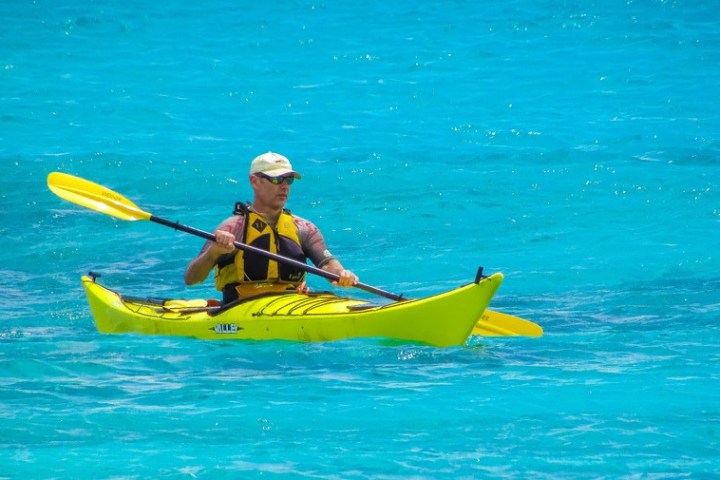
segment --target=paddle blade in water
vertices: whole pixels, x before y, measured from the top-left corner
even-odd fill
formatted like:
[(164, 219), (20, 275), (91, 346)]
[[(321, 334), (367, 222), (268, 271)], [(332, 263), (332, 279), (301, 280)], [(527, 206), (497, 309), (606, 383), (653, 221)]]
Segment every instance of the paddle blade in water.
[(131, 201), (116, 192), (96, 183), (71, 175), (59, 172), (51, 172), (48, 177), (47, 182), (51, 191), (61, 198), (90, 209), (128, 221), (145, 220), (150, 220), (151, 214), (142, 210)]
[(538, 325), (530, 321), (524, 319), (500, 312), (491, 310), (486, 310), (472, 331), (472, 335), (487, 336), (522, 336), (539, 337), (543, 335), (543, 329)]

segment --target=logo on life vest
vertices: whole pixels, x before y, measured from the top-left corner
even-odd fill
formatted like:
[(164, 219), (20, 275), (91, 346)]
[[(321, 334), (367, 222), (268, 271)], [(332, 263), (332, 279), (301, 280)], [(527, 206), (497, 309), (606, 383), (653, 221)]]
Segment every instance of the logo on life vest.
[(254, 223), (253, 221), (252, 227), (261, 232), (266, 228), (267, 224), (261, 220), (260, 219), (256, 219)]
[(211, 329), (217, 334), (236, 334), (243, 329), (236, 324), (216, 324)]

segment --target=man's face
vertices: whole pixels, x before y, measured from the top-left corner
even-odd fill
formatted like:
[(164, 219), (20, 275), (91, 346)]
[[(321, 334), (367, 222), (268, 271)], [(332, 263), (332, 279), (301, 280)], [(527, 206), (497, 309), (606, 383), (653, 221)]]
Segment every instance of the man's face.
[(290, 185), (295, 178), (291, 175), (286, 175), (278, 177), (272, 177), (259, 173), (250, 176), (251, 185), (254, 191), (255, 201), (255, 205), (262, 210), (263, 207), (267, 207), (273, 210), (283, 209), (289, 197)]

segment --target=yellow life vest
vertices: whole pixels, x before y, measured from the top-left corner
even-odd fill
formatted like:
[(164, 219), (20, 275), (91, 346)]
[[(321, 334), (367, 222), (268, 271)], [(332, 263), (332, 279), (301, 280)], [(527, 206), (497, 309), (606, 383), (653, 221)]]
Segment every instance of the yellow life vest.
[[(238, 250), (232, 256), (228, 256), (218, 262), (215, 277), (216, 288), (227, 296), (227, 288), (234, 288), (243, 296), (270, 290), (275, 291), (295, 287), (305, 278), (305, 272), (295, 267), (275, 261), (253, 252)], [(235, 213), (245, 216), (242, 243), (305, 263), (306, 259), (300, 244), (298, 230), (289, 211), (284, 210), (280, 215), (274, 228), (260, 215), (250, 210), (244, 205), (237, 205)]]

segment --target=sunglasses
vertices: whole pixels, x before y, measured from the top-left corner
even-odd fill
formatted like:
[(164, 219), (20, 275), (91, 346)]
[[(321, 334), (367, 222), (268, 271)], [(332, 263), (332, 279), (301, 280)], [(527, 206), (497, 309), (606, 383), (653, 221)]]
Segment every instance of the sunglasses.
[(290, 185), (294, 182), (295, 178), (294, 176), (275, 176), (275, 177), (267, 175), (263, 173), (257, 173), (256, 175), (267, 180), (274, 185), (279, 185), (285, 182)]

